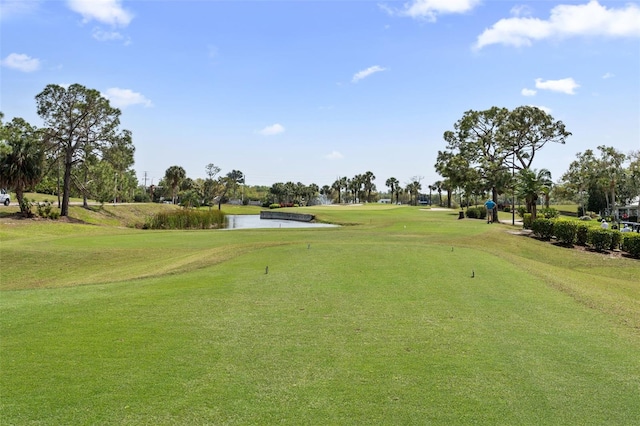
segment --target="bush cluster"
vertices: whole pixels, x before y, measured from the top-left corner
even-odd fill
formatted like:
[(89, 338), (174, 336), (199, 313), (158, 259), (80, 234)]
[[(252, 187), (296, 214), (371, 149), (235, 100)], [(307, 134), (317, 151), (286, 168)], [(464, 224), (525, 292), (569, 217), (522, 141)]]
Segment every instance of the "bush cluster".
[(578, 223), (577, 226), (576, 240), (576, 244), (583, 246), (586, 246), (589, 241), (589, 231), (590, 227), (587, 225), (583, 223)]
[(526, 229), (532, 229), (533, 218), (531, 213), (524, 213), (522, 217), (523, 217), (523, 228)]
[(224, 213), (219, 210), (204, 210), (183, 209), (169, 212), (160, 212), (149, 218), (147, 220), (143, 228), (148, 229), (215, 229), (224, 227), (225, 219)]
[(554, 233), (554, 223), (552, 220), (544, 218), (538, 218), (533, 220), (531, 224), (531, 229), (534, 235), (542, 239), (547, 241), (551, 239)]
[(640, 234), (636, 233), (625, 233), (622, 240), (622, 249), (630, 254), (635, 257), (640, 258)]
[(466, 216), (467, 218), (480, 219), (485, 219), (487, 214), (486, 210), (485, 208), (477, 207), (469, 207), (466, 212)]
[(578, 228), (578, 222), (570, 220), (557, 220), (553, 225), (553, 231), (557, 239), (562, 243), (566, 245), (572, 245), (576, 242), (577, 238)]
[(547, 219), (551, 219), (556, 218), (559, 216), (559, 211), (554, 208), (550, 207), (548, 208), (543, 208), (538, 211), (538, 215), (543, 217)]
[(295, 203), (273, 203), (268, 206), (271, 209), (281, 208), (290, 207), (299, 207), (299, 204)]
[(596, 251), (614, 250), (619, 248), (635, 257), (640, 257), (640, 234), (636, 233), (622, 233), (618, 230), (607, 229), (603, 229), (599, 227), (590, 227), (582, 222), (571, 220), (555, 220), (543, 218), (537, 218), (531, 222), (531, 229), (534, 235), (539, 238), (545, 240), (549, 240), (554, 237), (560, 242), (566, 245), (571, 245), (576, 244), (585, 246), (590, 244)]
[(47, 218), (57, 220), (60, 216), (60, 211), (56, 208), (53, 207), (51, 201), (46, 200), (41, 203), (37, 203), (37, 215), (43, 218)]

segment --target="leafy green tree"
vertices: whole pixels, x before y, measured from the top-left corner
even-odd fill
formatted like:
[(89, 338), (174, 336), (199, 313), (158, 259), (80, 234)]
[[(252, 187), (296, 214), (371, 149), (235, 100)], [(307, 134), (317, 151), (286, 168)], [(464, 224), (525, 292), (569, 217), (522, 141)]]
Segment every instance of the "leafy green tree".
[[(461, 119), (454, 124), (454, 130), (444, 132), (444, 138), (447, 143), (447, 149), (453, 155), (459, 155), (469, 163), (469, 167), (477, 170), (490, 189), (493, 201), (497, 203), (499, 194), (507, 189), (510, 182), (509, 171), (526, 169), (530, 168), (537, 152), (550, 142), (565, 143), (567, 137), (571, 135), (561, 121), (555, 121), (553, 117), (536, 107), (523, 106), (510, 111), (505, 108), (494, 107), (483, 111), (467, 110)], [(454, 179), (454, 184), (459, 183)]]
[(170, 186), (171, 190), (172, 203), (175, 204), (177, 203), (177, 191), (186, 176), (186, 170), (180, 166), (170, 166), (165, 172), (164, 181)]
[(464, 158), (470, 166), (476, 168), (491, 189), (493, 201), (497, 203), (499, 184), (498, 174), (506, 168), (506, 160), (513, 150), (505, 147), (504, 135), (509, 114), (509, 110), (505, 108), (492, 107), (491, 109), (483, 111), (466, 111), (461, 119), (454, 124), (454, 130), (444, 132), (444, 138), (447, 143), (447, 150)]
[(604, 190), (606, 197), (608, 210), (612, 215), (617, 213), (617, 200), (616, 193), (620, 183), (623, 181), (624, 172), (623, 165), (627, 156), (614, 148), (601, 145), (597, 147), (601, 154), (599, 160), (600, 180), (601, 186)]
[(563, 174), (561, 181), (568, 195), (572, 196), (574, 200), (578, 202), (584, 215), (588, 209), (587, 205), (588, 201), (589, 188), (595, 186), (595, 177), (597, 173), (597, 161), (592, 150), (586, 150), (584, 153), (580, 152), (576, 155), (577, 159), (570, 163), (568, 171)]
[(221, 210), (221, 203), (225, 200), (228, 193), (235, 193), (239, 184), (244, 183), (244, 175), (241, 171), (237, 170), (233, 170), (225, 175), (226, 176), (218, 178), (218, 183), (223, 193), (219, 194), (218, 209)]
[(320, 189), (318, 185), (314, 183), (313, 183), (305, 187), (305, 192), (304, 196), (305, 200), (305, 205), (308, 206), (315, 204), (315, 200), (316, 200), (320, 192)]
[(640, 150), (629, 153), (628, 157), (630, 162), (625, 174), (626, 174), (625, 185), (627, 196), (627, 202), (631, 203), (637, 196), (638, 200), (638, 211), (640, 211)]
[(221, 171), (220, 167), (219, 167), (212, 163), (210, 163), (205, 166), (205, 172), (207, 176), (203, 186), (204, 198), (206, 204), (211, 208), (216, 192), (217, 187), (215, 178), (217, 174)]
[(180, 205), (185, 208), (196, 208), (200, 206), (200, 194), (194, 189), (188, 189), (182, 194)]
[[(563, 122), (555, 119), (549, 114), (535, 106), (520, 106), (509, 112), (503, 131), (505, 136), (501, 143), (507, 151), (515, 155), (505, 157), (507, 168), (513, 166), (516, 170), (527, 169), (531, 168), (536, 153), (548, 143), (555, 143), (564, 144), (571, 133), (567, 131)], [(511, 161), (516, 162), (511, 165)]]
[(67, 216), (71, 189), (72, 170), (75, 165), (80, 164), (87, 159), (89, 155), (101, 156), (106, 149), (117, 143), (123, 138), (130, 138), (130, 133), (118, 131), (120, 110), (110, 106), (109, 101), (101, 95), (99, 91), (87, 88), (79, 84), (73, 84), (67, 88), (59, 85), (51, 84), (46, 86), (44, 90), (36, 96), (37, 112), (44, 122), (44, 139), (49, 145), (51, 150), (64, 159), (63, 195), (61, 209), (61, 216)]
[(24, 201), (24, 191), (34, 186), (42, 179), (43, 171), (44, 151), (41, 138), (41, 134), (37, 129), (21, 118), (15, 118), (5, 125), (0, 122), (2, 128), (0, 138), (0, 184), (4, 187), (13, 188), (15, 192), (22, 214), (30, 213)]

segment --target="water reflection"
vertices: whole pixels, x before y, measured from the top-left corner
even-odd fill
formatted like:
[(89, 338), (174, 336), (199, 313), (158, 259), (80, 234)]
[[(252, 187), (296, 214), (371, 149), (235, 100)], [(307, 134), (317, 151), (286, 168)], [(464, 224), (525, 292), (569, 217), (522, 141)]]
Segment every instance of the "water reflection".
[(289, 220), (267, 219), (261, 219), (259, 215), (226, 215), (226, 229), (230, 230), (235, 229), (252, 229), (275, 228), (319, 228), (336, 227), (339, 225), (293, 221)]

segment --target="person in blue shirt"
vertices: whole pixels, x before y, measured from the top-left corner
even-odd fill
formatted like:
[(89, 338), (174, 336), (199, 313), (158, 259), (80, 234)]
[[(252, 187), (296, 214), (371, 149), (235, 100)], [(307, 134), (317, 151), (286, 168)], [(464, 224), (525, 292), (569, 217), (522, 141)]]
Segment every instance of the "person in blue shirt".
[(496, 204), (493, 200), (489, 199), (485, 202), (485, 206), (487, 210), (487, 223), (489, 224), (493, 222), (493, 219), (494, 215), (493, 215)]

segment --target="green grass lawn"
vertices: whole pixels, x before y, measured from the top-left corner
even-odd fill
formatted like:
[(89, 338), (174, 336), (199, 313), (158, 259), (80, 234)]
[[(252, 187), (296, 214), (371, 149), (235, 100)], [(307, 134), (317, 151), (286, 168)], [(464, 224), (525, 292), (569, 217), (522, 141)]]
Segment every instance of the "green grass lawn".
[(456, 220), (457, 212), (424, 211), (419, 208), (375, 205), (358, 207), (321, 207), (296, 209), (316, 214), (319, 220), (350, 225), (338, 228), (219, 231), (145, 231), (128, 228), (39, 221), (0, 222), (0, 418), (3, 424), (322, 424), (403, 424), (632, 425), (640, 422), (640, 261), (570, 250), (511, 233), (518, 228), (475, 220)]

